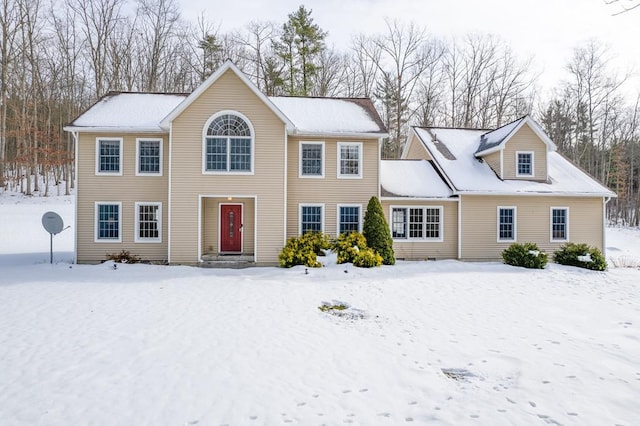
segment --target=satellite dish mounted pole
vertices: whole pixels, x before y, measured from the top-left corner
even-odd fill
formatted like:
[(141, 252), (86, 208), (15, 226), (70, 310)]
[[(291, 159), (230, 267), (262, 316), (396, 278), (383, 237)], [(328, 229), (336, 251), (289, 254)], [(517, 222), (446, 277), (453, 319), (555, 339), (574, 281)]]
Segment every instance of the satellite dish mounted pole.
[(54, 263), (53, 262), (53, 236), (61, 232), (65, 229), (70, 227), (64, 228), (63, 220), (57, 213), (53, 212), (46, 212), (42, 218), (42, 224), (45, 229), (50, 235), (50, 264)]

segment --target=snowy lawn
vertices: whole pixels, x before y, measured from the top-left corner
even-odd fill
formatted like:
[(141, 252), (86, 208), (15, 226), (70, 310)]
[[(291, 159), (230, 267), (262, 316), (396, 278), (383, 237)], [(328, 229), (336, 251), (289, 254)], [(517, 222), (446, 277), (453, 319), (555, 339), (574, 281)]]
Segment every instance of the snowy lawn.
[[(102, 264), (98, 266), (71, 265), (73, 229), (55, 237), (56, 264), (48, 265), (48, 238), (39, 221), (46, 210), (58, 211), (67, 224), (73, 224), (73, 204), (65, 197), (26, 200), (4, 194), (0, 201), (0, 425), (197, 425), (350, 424), (375, 425), (420, 424), (562, 424), (589, 425), (638, 424), (640, 414), (640, 271), (636, 268), (614, 268), (602, 273), (555, 265), (536, 272), (493, 263), (421, 262), (367, 270), (333, 264), (319, 270), (258, 268), (242, 270), (212, 270), (183, 267)], [(640, 231), (610, 229), (609, 254), (640, 260)], [(323, 304), (344, 305), (349, 309), (323, 312), (318, 308)]]

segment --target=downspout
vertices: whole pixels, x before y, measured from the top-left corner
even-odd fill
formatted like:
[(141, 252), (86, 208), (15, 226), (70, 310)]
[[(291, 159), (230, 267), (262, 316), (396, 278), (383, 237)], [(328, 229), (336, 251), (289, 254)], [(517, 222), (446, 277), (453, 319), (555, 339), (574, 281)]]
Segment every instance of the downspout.
[[(171, 262), (171, 240), (172, 235), (171, 230), (172, 208), (172, 144), (173, 132), (172, 130), (173, 122), (171, 122), (169, 128), (169, 133), (168, 148), (169, 153), (168, 164), (168, 175), (167, 214), (167, 263), (170, 264)], [(200, 255), (198, 253), (198, 258)]]
[(377, 196), (379, 200), (381, 196), (381, 190), (380, 188), (381, 184), (380, 180), (381, 168), (381, 152), (383, 143), (383, 139), (382, 138), (378, 138), (378, 163), (377, 184)]
[(462, 198), (459, 194), (458, 196), (459, 196), (457, 207), (458, 205), (458, 260), (462, 260)]
[(604, 197), (603, 200), (603, 217), (602, 238), (602, 245), (603, 243), (602, 252), (604, 257), (606, 258), (606, 229), (607, 225), (606, 210), (606, 206), (609, 202), (611, 199), (611, 197)]
[[(284, 192), (283, 221), (283, 248), (286, 244), (287, 238), (287, 223), (288, 201), (288, 137), (287, 126), (285, 122), (284, 127), (284, 175), (283, 180), (284, 188)], [(254, 263), (256, 260), (254, 257)]]
[(74, 258), (73, 263), (77, 265), (78, 256), (78, 252), (77, 248), (78, 244), (78, 185), (78, 152), (79, 148), (78, 137), (78, 132), (73, 130), (72, 135), (74, 142), (74, 156), (75, 154), (74, 162), (75, 174), (74, 172), (75, 179), (74, 210), (75, 211), (74, 218), (74, 231), (75, 235), (74, 240)]

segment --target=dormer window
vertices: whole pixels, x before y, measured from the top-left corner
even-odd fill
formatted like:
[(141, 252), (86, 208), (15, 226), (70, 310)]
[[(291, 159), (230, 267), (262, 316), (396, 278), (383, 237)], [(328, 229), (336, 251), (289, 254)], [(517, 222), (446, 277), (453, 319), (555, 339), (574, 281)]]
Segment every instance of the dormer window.
[(519, 151), (516, 152), (517, 164), (517, 177), (534, 177), (534, 152), (525, 152)]

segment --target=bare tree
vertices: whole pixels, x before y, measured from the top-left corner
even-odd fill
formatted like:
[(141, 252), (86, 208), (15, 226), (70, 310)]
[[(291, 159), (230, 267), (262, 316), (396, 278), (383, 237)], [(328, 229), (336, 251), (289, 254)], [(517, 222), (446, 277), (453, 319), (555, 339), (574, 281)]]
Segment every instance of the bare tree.
[(1, 8), (0, 15), (0, 189), (5, 188), (5, 166), (7, 145), (8, 81), (10, 67), (14, 59), (14, 40), (18, 31), (18, 20), (17, 7), (14, 0), (1, 0), (0, 7)]

